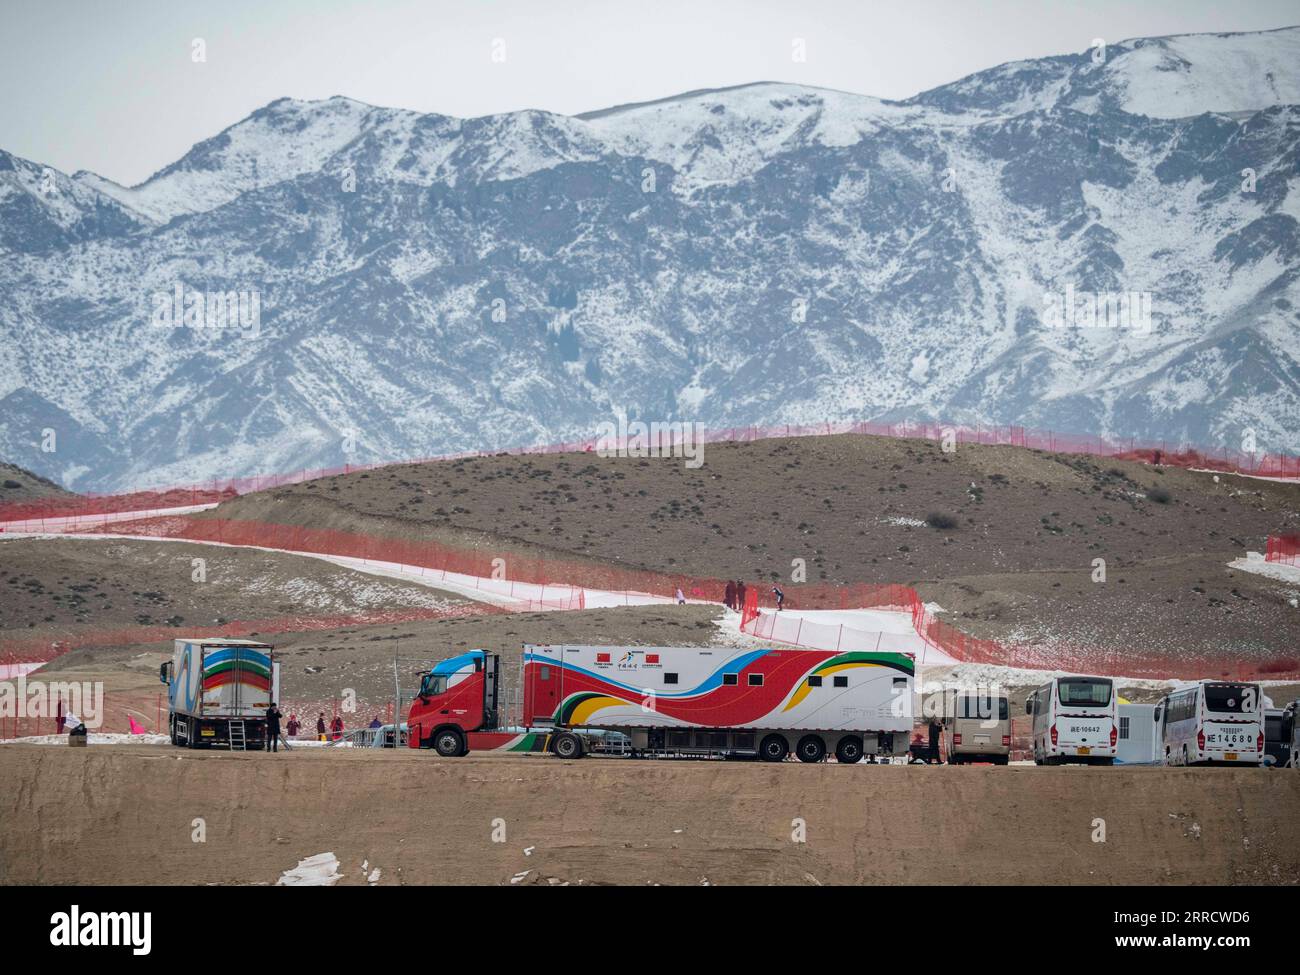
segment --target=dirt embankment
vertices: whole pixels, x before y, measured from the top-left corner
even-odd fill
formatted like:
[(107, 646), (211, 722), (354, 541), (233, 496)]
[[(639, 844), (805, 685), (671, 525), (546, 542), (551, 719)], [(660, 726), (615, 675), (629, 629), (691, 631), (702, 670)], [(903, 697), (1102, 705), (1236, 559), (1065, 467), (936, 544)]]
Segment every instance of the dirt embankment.
[(139, 626), (173, 626), (181, 637), (186, 627), (218, 625), (232, 620), (260, 620), (291, 616), (346, 616), (402, 608), (441, 609), (470, 602), (458, 596), (418, 585), (356, 572), (317, 559), (249, 549), (164, 542), (51, 538), (0, 538), (0, 640), (65, 639), (78, 635)]
[(73, 498), (74, 493), (47, 479), (14, 464), (0, 462), (0, 503), (19, 501), (31, 501), (46, 498)]
[(549, 757), (475, 757), (443, 761), (427, 754), (303, 750), (284, 755), (192, 753), (150, 746), (67, 748), (0, 745), (0, 772), (9, 786), (0, 799), (0, 883), (271, 884), (302, 859), (329, 851), (337, 856), (343, 884), (362, 883), (376, 866), (381, 884), (648, 883), (692, 884), (1054, 883), (1059, 884), (1296, 884), (1299, 880), (1300, 774), (1254, 770), (934, 768), (586, 759), (566, 764)]
[[(1054, 641), (1101, 649), (1204, 654), (1226, 651), (1261, 659), (1291, 654), (1300, 635), (1295, 586), (1226, 568), (1249, 549), (1262, 551), (1267, 536), (1300, 526), (1300, 486), (1012, 447), (961, 446), (949, 455), (931, 441), (844, 436), (708, 445), (700, 468), (688, 470), (680, 459), (603, 458), (590, 454), (487, 457), (380, 469), (327, 478), (234, 499), (204, 516), (259, 520), (447, 542), (505, 557), (519, 553), (705, 576), (790, 581), (794, 558), (806, 561), (808, 582), (911, 583), (948, 610), (951, 620), (973, 635), (1016, 642)], [(1105, 559), (1105, 582), (1094, 581), (1095, 559)], [(934, 514), (948, 519), (940, 529), (924, 523)]]

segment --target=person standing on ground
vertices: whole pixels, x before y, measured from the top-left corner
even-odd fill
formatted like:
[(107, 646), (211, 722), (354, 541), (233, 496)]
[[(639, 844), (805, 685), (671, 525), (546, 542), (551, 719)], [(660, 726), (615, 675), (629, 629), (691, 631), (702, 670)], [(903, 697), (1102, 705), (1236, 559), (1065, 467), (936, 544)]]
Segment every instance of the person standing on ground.
[(737, 583), (737, 603), (736, 610), (743, 611), (745, 605), (745, 601), (747, 593), (747, 588), (743, 582), (738, 580)]
[(774, 596), (776, 603), (776, 611), (780, 612), (783, 606), (784, 594), (777, 584), (772, 587), (772, 595)]
[(267, 724), (265, 750), (272, 752), (278, 752), (278, 745), (280, 734), (280, 720), (282, 716), (275, 701), (271, 703), (266, 712), (266, 720)]
[(344, 723), (341, 715), (335, 715), (331, 723), (332, 740), (339, 740), (343, 737)]
[(679, 586), (676, 590), (676, 601), (678, 605), (684, 605), (686, 602), (686, 598), (681, 588)]
[(940, 753), (940, 740), (942, 733), (942, 724), (937, 716), (932, 716), (929, 725), (929, 757), (928, 762), (932, 764), (942, 764)]
[(371, 729), (377, 729), (382, 727), (383, 725), (378, 715), (375, 715), (372, 719), (368, 727)]
[(301, 725), (295, 713), (291, 713), (287, 725), (287, 734), (289, 738), (294, 738), (298, 735)]
[(318, 713), (318, 719), (316, 725), (316, 729), (319, 741), (326, 741), (326, 730), (327, 730), (323, 712)]
[(736, 609), (736, 587), (734, 581), (728, 580), (725, 590), (724, 602), (728, 609)]

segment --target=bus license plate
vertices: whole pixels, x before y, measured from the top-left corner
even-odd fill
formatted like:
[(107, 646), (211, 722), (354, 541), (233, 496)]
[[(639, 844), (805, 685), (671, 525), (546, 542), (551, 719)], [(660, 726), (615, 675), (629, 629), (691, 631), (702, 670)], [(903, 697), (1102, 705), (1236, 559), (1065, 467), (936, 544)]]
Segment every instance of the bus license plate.
[(1224, 757), (1226, 761), (1236, 761), (1238, 758), (1238, 753), (1234, 752), (1226, 752)]
[(1077, 754), (1081, 756), (1086, 756), (1090, 755), (1090, 747), (1086, 746), (1082, 746), (1077, 749)]

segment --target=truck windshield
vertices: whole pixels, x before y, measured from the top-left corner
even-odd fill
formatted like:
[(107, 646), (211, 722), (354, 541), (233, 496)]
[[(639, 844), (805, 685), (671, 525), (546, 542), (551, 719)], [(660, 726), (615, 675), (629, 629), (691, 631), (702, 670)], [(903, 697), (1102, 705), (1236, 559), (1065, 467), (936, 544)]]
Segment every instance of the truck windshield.
[(1206, 711), (1218, 713), (1245, 713), (1248, 696), (1257, 703), (1259, 694), (1255, 688), (1236, 684), (1206, 684), (1204, 690)]
[(448, 676), (444, 675), (426, 674), (423, 679), (421, 687), (421, 694), (427, 696), (443, 694), (447, 688)]
[(1113, 686), (1109, 680), (1096, 678), (1072, 678), (1059, 681), (1059, 698), (1061, 706), (1068, 707), (1098, 708), (1109, 706)]

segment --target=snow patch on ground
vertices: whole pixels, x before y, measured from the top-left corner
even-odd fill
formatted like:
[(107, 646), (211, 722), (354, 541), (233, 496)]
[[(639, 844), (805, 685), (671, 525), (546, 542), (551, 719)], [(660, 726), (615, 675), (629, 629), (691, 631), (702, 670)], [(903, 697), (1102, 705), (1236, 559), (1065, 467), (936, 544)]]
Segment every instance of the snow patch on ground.
[[(98, 745), (129, 744), (165, 745), (170, 743), (167, 735), (159, 734), (99, 733), (89, 732), (87, 747)], [(67, 746), (69, 736), (65, 734), (31, 736), (0, 740), (0, 744), (26, 744)]]
[(324, 852), (299, 861), (296, 867), (284, 872), (275, 886), (333, 886), (344, 876), (338, 872), (339, 861), (332, 852)]
[(1265, 560), (1261, 554), (1256, 552), (1248, 552), (1247, 557), (1227, 563), (1229, 568), (1252, 573), (1283, 582), (1291, 583), (1300, 586), (1300, 567), (1280, 562)]

